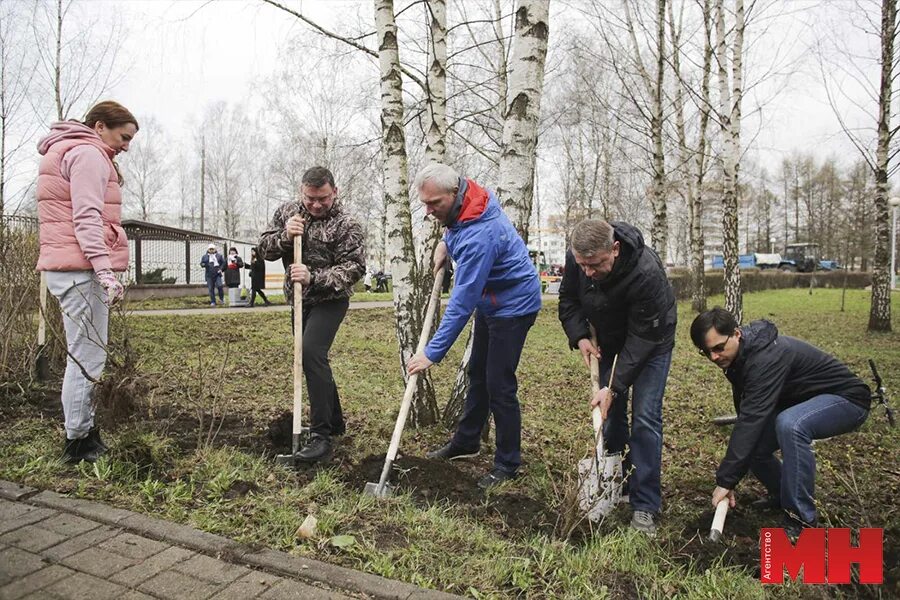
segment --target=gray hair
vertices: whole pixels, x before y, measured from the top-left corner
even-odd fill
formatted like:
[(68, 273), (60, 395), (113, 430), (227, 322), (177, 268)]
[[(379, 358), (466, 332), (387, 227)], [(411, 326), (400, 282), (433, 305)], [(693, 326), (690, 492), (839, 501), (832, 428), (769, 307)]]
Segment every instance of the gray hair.
[(589, 257), (599, 252), (611, 252), (615, 241), (613, 228), (608, 222), (601, 220), (583, 220), (574, 227), (571, 234), (571, 246), (573, 251), (583, 257)]
[(445, 164), (431, 162), (418, 171), (413, 183), (413, 189), (420, 190), (426, 182), (432, 181), (439, 188), (444, 191), (451, 192), (457, 188), (459, 183), (459, 176), (455, 169)]

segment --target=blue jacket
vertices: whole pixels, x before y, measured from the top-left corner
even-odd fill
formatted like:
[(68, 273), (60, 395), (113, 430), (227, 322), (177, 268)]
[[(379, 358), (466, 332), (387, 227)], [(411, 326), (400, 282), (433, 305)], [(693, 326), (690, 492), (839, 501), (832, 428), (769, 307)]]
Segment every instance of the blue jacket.
[(218, 252), (214, 253), (219, 266), (211, 266), (209, 258), (210, 254), (207, 252), (201, 258), (200, 264), (205, 270), (205, 275), (206, 279), (213, 279), (218, 277), (222, 272), (225, 264), (224, 262), (224, 258), (221, 253)]
[(486, 316), (504, 318), (533, 314), (541, 309), (541, 289), (538, 274), (529, 257), (525, 243), (502, 210), (494, 192), (482, 188), (471, 180), (466, 180), (460, 191), (464, 195), (459, 215), (446, 231), (444, 238), (450, 256), (456, 264), (455, 282), (448, 305), (437, 331), (424, 350), (426, 357), (434, 363), (442, 360), (476, 309)]

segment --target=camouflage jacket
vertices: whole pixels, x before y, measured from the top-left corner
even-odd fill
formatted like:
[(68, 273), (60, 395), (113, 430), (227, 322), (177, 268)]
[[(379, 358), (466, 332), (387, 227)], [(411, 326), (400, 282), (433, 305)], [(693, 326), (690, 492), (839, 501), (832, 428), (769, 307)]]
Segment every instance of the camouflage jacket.
[[(365, 255), (364, 234), (359, 224), (343, 211), (336, 202), (324, 218), (314, 219), (300, 202), (293, 201), (284, 204), (276, 210), (266, 231), (262, 233), (258, 243), (259, 251), (266, 260), (275, 260), (281, 258), (287, 272), (294, 259), (293, 241), (287, 238), (285, 226), (290, 217), (299, 214), (306, 222), (302, 245), (302, 262), (309, 268), (312, 278), (311, 284), (303, 288), (303, 299), (305, 303), (316, 304), (331, 300), (347, 298), (353, 294), (352, 289), (365, 273)], [(284, 286), (286, 300), (290, 305), (293, 301), (293, 282), (286, 275)]]

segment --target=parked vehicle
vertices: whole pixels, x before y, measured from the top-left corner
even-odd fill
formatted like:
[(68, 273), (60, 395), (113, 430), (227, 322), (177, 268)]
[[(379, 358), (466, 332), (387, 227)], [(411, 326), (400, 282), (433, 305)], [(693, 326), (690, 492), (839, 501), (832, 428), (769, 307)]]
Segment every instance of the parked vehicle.
[[(744, 269), (752, 268), (767, 269), (777, 269), (787, 272), (811, 272), (815, 270), (823, 270), (828, 271), (842, 268), (837, 261), (818, 258), (818, 244), (812, 243), (796, 243), (787, 245), (784, 255), (776, 253), (758, 253), (739, 255), (739, 268)], [(713, 255), (711, 265), (712, 269), (724, 269), (724, 263), (722, 255)]]

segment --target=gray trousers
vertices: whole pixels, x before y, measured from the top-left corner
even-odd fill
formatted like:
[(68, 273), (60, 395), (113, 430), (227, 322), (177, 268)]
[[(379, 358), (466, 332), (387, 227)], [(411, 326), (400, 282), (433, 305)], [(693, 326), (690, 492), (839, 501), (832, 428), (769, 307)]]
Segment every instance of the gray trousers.
[(91, 271), (59, 272), (47, 271), (46, 276), (48, 290), (59, 300), (65, 330), (68, 355), (61, 396), (64, 414), (67, 439), (77, 439), (85, 437), (94, 424), (94, 408), (92, 400), (92, 392), (104, 369), (107, 353), (109, 309), (105, 301), (107, 295)]

